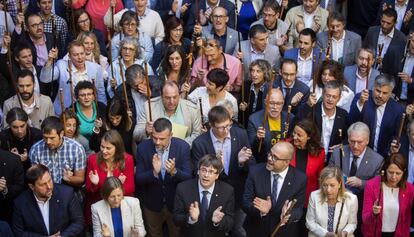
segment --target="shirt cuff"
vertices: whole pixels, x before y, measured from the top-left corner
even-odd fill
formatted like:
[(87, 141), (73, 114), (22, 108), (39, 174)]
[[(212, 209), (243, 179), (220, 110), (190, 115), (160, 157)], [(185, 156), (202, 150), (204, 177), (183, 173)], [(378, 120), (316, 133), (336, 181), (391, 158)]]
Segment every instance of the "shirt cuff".
[(362, 111), (363, 106), (361, 106), (359, 105), (359, 101), (356, 102), (357, 107), (360, 112)]
[(8, 190), (7, 185), (4, 190), (3, 189), (2, 193), (5, 197), (8, 193)]
[(193, 225), (191, 224), (195, 224), (197, 221), (192, 220), (190, 215), (188, 218), (188, 219), (187, 223)]

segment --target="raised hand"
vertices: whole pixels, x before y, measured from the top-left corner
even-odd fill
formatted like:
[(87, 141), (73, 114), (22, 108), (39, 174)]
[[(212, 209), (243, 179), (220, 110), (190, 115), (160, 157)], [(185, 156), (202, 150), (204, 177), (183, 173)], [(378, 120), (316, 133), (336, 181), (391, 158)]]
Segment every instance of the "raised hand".
[(101, 233), (103, 237), (110, 237), (111, 235), (109, 228), (105, 223), (103, 223), (101, 229)]
[(240, 164), (244, 164), (247, 161), (252, 157), (252, 153), (251, 149), (247, 148), (248, 147), (244, 147), (239, 151), (238, 156), (238, 161)]
[(221, 221), (225, 215), (224, 212), (220, 211), (222, 210), (222, 206), (219, 206), (213, 213), (212, 218), (212, 222), (216, 224), (220, 222), (221, 222)]
[(172, 176), (175, 175), (176, 171), (175, 162), (175, 158), (171, 158), (173, 159), (167, 159), (165, 162), (165, 168), (168, 173)]
[(0, 178), (0, 192), (2, 192), (6, 189), (7, 185), (7, 182), (4, 176)]
[(200, 211), (198, 202), (197, 201), (195, 202), (190, 204), (189, 211), (190, 216), (191, 220), (197, 222), (200, 214)]
[(123, 184), (124, 184), (127, 178), (123, 173), (121, 173), (118, 178), (121, 182)]
[(162, 163), (161, 158), (158, 154), (154, 154), (153, 157), (152, 161), (153, 169), (153, 173), (155, 177), (159, 177), (158, 176), (161, 170)]
[(272, 206), (272, 204), (270, 196), (266, 196), (268, 197), (266, 199), (262, 199), (258, 197), (254, 198), (253, 202), (253, 206), (260, 211), (261, 215), (267, 215), (270, 210)]
[(96, 169), (93, 171), (91, 170), (88, 175), (91, 182), (95, 185), (97, 185), (99, 182), (99, 176)]

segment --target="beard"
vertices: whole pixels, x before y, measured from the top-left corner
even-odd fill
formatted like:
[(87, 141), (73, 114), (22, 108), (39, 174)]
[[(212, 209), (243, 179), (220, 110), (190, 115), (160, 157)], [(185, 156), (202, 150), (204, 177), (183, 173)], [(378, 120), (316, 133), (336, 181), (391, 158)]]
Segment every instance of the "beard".
[(26, 92), (25, 93), (21, 93), (20, 95), (23, 100), (28, 100), (33, 96), (33, 92), (30, 93)]

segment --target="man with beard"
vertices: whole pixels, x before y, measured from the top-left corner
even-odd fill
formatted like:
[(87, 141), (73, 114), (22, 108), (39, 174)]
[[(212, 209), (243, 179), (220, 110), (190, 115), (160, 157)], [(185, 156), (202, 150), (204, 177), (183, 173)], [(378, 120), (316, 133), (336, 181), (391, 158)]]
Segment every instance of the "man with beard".
[(344, 72), (344, 77), (347, 82), (350, 89), (356, 94), (361, 92), (366, 89), (368, 83), (368, 90), (372, 90), (374, 83), (375, 78), (380, 74), (379, 71), (373, 68), (374, 62), (374, 50), (367, 48), (360, 48), (357, 53), (356, 60), (356, 64), (349, 66), (345, 67)]
[(369, 146), (375, 151), (384, 157), (387, 157), (389, 150), (389, 145), (394, 137), (397, 136), (399, 126), (403, 111), (403, 107), (399, 104), (391, 97), (395, 84), (395, 83), (392, 77), (386, 74), (382, 74), (376, 77), (373, 90), (371, 93), (366, 89), (356, 95), (352, 103), (349, 115), (349, 122), (352, 123), (359, 121), (364, 122), (369, 128), (371, 132), (370, 135)]
[[(20, 107), (19, 99), (21, 102), (23, 107), (22, 109), (28, 114), (30, 121), (31, 126), (40, 129), (42, 123), (44, 119), (50, 116), (54, 115), (54, 109), (50, 97), (42, 95), (34, 91), (34, 87), (35, 81), (33, 73), (31, 71), (24, 69), (18, 74), (17, 79), (17, 86), (18, 94), (10, 98), (4, 102), (3, 109), (4, 114), (7, 114), (12, 108), (16, 107)], [(4, 127), (8, 126), (6, 120), (4, 120)]]

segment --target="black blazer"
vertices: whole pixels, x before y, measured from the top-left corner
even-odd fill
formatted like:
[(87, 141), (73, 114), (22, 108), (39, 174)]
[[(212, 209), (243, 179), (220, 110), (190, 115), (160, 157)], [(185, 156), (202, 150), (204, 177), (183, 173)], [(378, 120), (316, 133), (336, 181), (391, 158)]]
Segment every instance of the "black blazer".
[(295, 206), (292, 210), (288, 225), (281, 228), (277, 234), (278, 237), (294, 237), (298, 236), (298, 225), (295, 223), (304, 215), (303, 210), (306, 192), (307, 178), (305, 174), (291, 166), (289, 166), (287, 174), (285, 178), (275, 206), (272, 205), (270, 212), (265, 216), (261, 218), (259, 210), (254, 207), (253, 202), (254, 198), (258, 197), (264, 199), (271, 196), (271, 174), (269, 170), (267, 170), (265, 163), (257, 165), (251, 169), (246, 182), (245, 191), (243, 195), (243, 209), (247, 215), (244, 225), (248, 236), (270, 236), (276, 226), (279, 222), (282, 208), (286, 200), (292, 200), (296, 198), (297, 202)]
[(31, 236), (37, 235), (48, 236), (57, 233), (59, 230), (61, 236), (78, 236), (82, 233), (84, 226), (84, 220), (81, 208), (79, 202), (75, 196), (72, 188), (68, 186), (59, 184), (54, 184), (53, 193), (51, 198), (49, 201), (49, 227), (50, 233), (48, 233), (36, 200), (32, 191), (28, 189), (15, 199), (14, 203), (13, 224), (12, 228), (15, 235), (18, 236)]
[[(382, 0), (380, 6), (380, 10), (377, 17), (377, 24), (380, 24), (380, 22), (382, 15), (383, 12), (382, 7), (384, 4), (384, 3), (391, 7), (391, 8), (395, 9), (395, 0)], [(401, 27), (401, 32), (402, 32), (406, 35), (408, 35), (411, 29), (412, 30), (414, 27), (414, 18), (412, 17), (410, 21), (407, 23), (403, 23)], [(407, 12), (411, 9), (412, 12), (414, 9), (414, 1), (412, 0), (408, 0), (408, 2), (406, 10), (404, 13), (404, 17), (405, 16)]]
[(13, 200), (24, 190), (24, 174), (23, 167), (20, 161), (20, 157), (12, 153), (2, 149), (0, 149), (0, 177), (5, 177), (7, 184), (8, 192), (5, 196), (0, 192), (0, 219), (11, 223)]
[[(230, 129), (231, 143), (231, 154), (228, 175), (223, 170), (219, 177), (219, 179), (228, 183), (234, 188), (236, 197), (236, 208), (241, 204), (241, 198), (244, 188), (244, 184), (247, 177), (249, 166), (255, 164), (255, 160), (253, 156), (243, 167), (239, 167), (238, 158), (238, 152), (244, 147), (250, 148), (250, 145), (248, 141), (247, 135), (245, 130), (235, 126)], [(192, 146), (192, 155), (194, 171), (197, 171), (198, 167), (198, 162), (204, 155), (211, 154), (216, 154), (214, 148), (211, 138), (209, 130), (198, 137), (193, 141)]]
[[(267, 90), (268, 86), (267, 87), (265, 83), (264, 90), (259, 90), (258, 93), (255, 111), (253, 111), (253, 105), (255, 98), (254, 93), (250, 89), (252, 82), (251, 80), (244, 80), (244, 93), (245, 97), (244, 101), (248, 104), (246, 111), (243, 111), (239, 110), (238, 120), (246, 129), (248, 124), (248, 119), (250, 115), (258, 111), (263, 109), (264, 101), (267, 94)], [(238, 103), (239, 105), (242, 101), (240, 96)], [(244, 117), (244, 122), (243, 119), (243, 115)]]
[[(196, 201), (200, 204), (201, 203), (198, 185), (198, 179), (192, 179), (178, 184), (175, 198), (174, 213), (173, 219), (176, 225), (180, 227), (180, 236), (184, 237), (221, 237), (228, 236), (228, 232), (232, 229), (233, 225), (234, 207), (234, 193), (232, 187), (224, 182), (217, 180), (209, 203), (209, 207), (205, 224), (203, 224), (199, 221), (194, 224), (188, 224), (189, 216), (189, 206)], [(213, 212), (220, 206), (222, 206), (222, 211), (225, 215), (217, 227), (213, 226), (212, 218)]]
[[(292, 106), (292, 108), (291, 113), (295, 115), (297, 114), (297, 108), (306, 103), (308, 99), (310, 94), (310, 90), (308, 86), (304, 83), (303, 82), (296, 79), (294, 84), (290, 91), (290, 94), (286, 97), (285, 93), (284, 95), (285, 99), (284, 105), (282, 111), (287, 111), (292, 99), (297, 93), (302, 92), (303, 96), (301, 100), (297, 106)], [(280, 77), (274, 81), (273, 88), (277, 88), (279, 87), (282, 91), (283, 93), (282, 84), (282, 78)]]
[[(190, 9), (186, 11), (188, 11), (188, 16), (187, 23), (185, 27), (185, 36), (191, 39), (195, 24), (197, 18), (196, 9), (196, 4), (192, 2)], [(228, 0), (220, 0), (218, 5), (226, 9), (228, 14), (229, 20), (227, 23), (227, 27), (235, 28), (235, 5), (231, 2)], [(202, 10), (206, 12), (206, 1), (199, 1), (198, 4), (198, 11)]]

